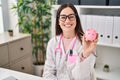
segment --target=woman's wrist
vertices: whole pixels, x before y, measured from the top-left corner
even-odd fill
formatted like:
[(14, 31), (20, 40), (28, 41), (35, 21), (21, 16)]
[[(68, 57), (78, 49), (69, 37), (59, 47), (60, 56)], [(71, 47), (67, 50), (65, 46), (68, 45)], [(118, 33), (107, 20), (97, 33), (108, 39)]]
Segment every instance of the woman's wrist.
[(83, 58), (87, 58), (87, 57), (83, 51), (81, 55)]
[(86, 55), (85, 57), (83, 51), (80, 56), (80, 60), (81, 62), (88, 57), (86, 57)]
[(82, 56), (86, 58), (87, 57), (89, 56), (89, 52), (87, 50), (83, 50), (82, 52)]

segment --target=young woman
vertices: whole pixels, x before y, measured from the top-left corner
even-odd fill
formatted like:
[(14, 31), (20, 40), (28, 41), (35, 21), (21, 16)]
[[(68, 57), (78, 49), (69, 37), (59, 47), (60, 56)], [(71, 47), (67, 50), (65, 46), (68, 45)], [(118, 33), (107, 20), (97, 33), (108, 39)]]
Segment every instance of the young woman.
[(79, 17), (76, 9), (73, 5), (68, 3), (69, 4), (65, 4), (61, 5), (57, 12), (56, 19), (56, 37), (52, 38), (49, 42), (48, 44), (46, 56), (46, 60), (44, 68), (43, 78), (46, 80), (95, 80), (94, 70), (95, 56), (92, 54), (95, 54), (94, 51), (96, 47), (97, 39), (99, 38), (95, 37), (97, 38), (93, 41), (86, 41), (83, 30), (82, 29)]

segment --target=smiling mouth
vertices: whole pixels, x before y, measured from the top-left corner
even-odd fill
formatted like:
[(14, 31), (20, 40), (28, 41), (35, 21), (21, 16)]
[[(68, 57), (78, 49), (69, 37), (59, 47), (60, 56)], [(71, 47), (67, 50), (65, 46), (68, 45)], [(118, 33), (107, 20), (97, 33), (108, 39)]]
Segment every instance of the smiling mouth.
[(69, 28), (73, 25), (71, 24), (67, 25), (63, 25), (68, 28)]

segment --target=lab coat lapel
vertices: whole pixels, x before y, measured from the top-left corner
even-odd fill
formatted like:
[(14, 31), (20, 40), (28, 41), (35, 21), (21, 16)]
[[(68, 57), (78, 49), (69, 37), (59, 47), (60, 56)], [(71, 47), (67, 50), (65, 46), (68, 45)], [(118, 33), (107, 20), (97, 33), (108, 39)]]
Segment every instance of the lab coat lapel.
[(60, 62), (60, 66), (58, 66), (62, 69), (65, 63), (64, 62), (66, 61), (66, 57), (67, 57), (65, 53), (63, 42), (61, 39), (61, 43), (60, 46), (62, 50), (62, 54)]

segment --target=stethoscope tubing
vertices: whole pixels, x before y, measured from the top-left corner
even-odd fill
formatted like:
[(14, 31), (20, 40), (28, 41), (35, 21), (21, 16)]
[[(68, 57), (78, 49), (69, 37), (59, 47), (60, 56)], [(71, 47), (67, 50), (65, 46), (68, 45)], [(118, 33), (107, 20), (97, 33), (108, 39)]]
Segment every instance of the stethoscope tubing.
[[(59, 38), (57, 46), (54, 51), (55, 57), (55, 61), (56, 65), (59, 67), (62, 56), (62, 48), (60, 47), (63, 36), (63, 34), (61, 34)], [(73, 44), (70, 50), (74, 50), (73, 49), (74, 47), (76, 42), (76, 38), (75, 36), (73, 43)], [(58, 57), (59, 55), (59, 59), (57, 58), (56, 57)], [(73, 52), (74, 51), (72, 51), (72, 52)], [(60, 54), (57, 54), (58, 53)], [(68, 54), (67, 55), (68, 57)], [(57, 62), (57, 60), (58, 60), (58, 61)]]

